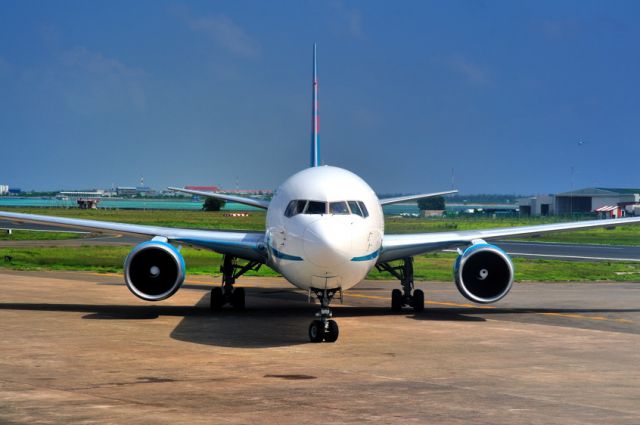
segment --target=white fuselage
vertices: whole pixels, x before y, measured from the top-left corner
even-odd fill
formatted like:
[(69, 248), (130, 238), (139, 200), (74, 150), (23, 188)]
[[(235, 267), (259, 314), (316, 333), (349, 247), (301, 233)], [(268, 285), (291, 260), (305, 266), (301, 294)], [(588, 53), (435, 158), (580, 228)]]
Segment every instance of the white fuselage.
[(301, 289), (349, 289), (364, 279), (376, 262), (380, 251), (384, 228), (383, 214), (378, 198), (366, 182), (356, 175), (346, 170), (330, 166), (321, 166), (306, 169), (295, 174), (285, 181), (276, 191), (267, 211), (266, 236), (268, 252), (268, 265), (283, 275), (290, 282)]

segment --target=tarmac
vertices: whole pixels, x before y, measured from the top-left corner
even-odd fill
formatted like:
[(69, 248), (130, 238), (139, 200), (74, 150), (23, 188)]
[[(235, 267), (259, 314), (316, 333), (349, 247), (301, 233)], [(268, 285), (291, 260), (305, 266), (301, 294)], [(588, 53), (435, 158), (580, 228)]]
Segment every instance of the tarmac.
[(337, 343), (308, 343), (307, 328), (319, 306), (307, 303), (307, 295), (278, 278), (241, 278), (237, 283), (247, 288), (247, 311), (212, 314), (207, 309), (212, 279), (202, 276), (189, 277), (182, 290), (169, 300), (152, 304), (136, 299), (123, 285), (121, 276), (73, 272), (20, 272), (0, 270), (0, 423), (255, 424), (348, 423), (521, 424), (640, 424), (640, 283), (516, 284), (505, 300), (490, 306), (474, 306), (459, 295), (453, 284), (417, 282), (428, 296), (425, 313), (390, 313), (390, 290), (398, 284), (391, 281), (366, 281), (344, 295), (344, 304), (335, 303), (334, 318), (341, 327)]

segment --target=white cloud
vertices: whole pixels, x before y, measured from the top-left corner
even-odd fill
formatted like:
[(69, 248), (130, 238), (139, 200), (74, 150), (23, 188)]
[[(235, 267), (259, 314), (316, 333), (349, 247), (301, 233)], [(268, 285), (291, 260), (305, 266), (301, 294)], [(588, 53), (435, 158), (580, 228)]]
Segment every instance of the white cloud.
[(69, 50), (63, 51), (58, 54), (56, 64), (47, 70), (45, 79), (51, 87), (56, 88), (71, 109), (80, 114), (91, 114), (97, 111), (103, 112), (109, 110), (115, 111), (133, 107), (136, 110), (143, 110), (146, 106), (146, 99), (142, 81), (149, 76), (143, 69), (129, 66), (118, 59), (107, 57), (100, 53), (91, 51), (83, 47), (76, 47)]
[(462, 76), (468, 81), (473, 84), (480, 85), (485, 85), (490, 84), (491, 81), (490, 74), (486, 67), (476, 63), (469, 59), (459, 54), (453, 54), (446, 58), (445, 61), (446, 65), (453, 71)]
[(235, 54), (245, 57), (251, 58), (259, 56), (260, 50), (259, 44), (249, 36), (246, 31), (230, 18), (224, 15), (217, 15), (208, 17), (187, 19), (187, 23), (192, 30), (206, 35), (218, 45)]
[(361, 40), (365, 38), (363, 20), (361, 12), (357, 8), (350, 9), (340, 1), (335, 1), (332, 5), (334, 16), (339, 27), (339, 31), (347, 34), (351, 37), (355, 39)]

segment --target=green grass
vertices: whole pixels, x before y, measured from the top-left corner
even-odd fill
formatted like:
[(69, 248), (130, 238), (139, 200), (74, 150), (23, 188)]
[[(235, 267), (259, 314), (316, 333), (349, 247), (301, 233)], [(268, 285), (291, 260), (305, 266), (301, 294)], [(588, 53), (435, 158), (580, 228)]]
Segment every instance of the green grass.
[[(124, 260), (130, 251), (128, 247), (84, 246), (80, 247), (56, 247), (0, 249), (0, 254), (13, 257), (11, 262), (0, 262), (0, 267), (18, 270), (77, 270), (121, 273)], [(547, 281), (551, 282), (570, 281), (640, 281), (640, 263), (628, 262), (570, 262), (551, 260), (536, 260), (515, 258), (516, 281)], [(414, 272), (416, 280), (445, 281), (452, 281), (452, 269), (456, 255), (452, 253), (435, 253), (415, 257)], [(209, 251), (184, 248), (183, 253), (189, 274), (202, 274), (218, 276), (222, 256)], [(258, 272), (246, 273), (250, 276), (278, 276), (275, 272), (264, 265)], [(369, 279), (393, 279), (390, 275), (373, 270)]]
[(21, 241), (32, 240), (60, 240), (82, 238), (87, 234), (63, 232), (42, 232), (23, 230), (14, 230), (11, 235), (1, 230), (0, 231), (0, 241), (11, 240)]

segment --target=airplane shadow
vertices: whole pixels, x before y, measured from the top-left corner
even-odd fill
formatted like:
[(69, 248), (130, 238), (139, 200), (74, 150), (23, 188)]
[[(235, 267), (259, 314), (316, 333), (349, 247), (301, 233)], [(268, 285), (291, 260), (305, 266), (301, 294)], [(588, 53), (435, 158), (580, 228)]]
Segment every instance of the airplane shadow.
[[(213, 315), (209, 310), (209, 293), (204, 294), (195, 306), (180, 306), (158, 305), (136, 306), (105, 304), (93, 305), (57, 303), (53, 304), (27, 303), (0, 303), (0, 310), (15, 310), (87, 313), (81, 317), (87, 320), (152, 320), (162, 316), (174, 316), (183, 318), (170, 333), (170, 337), (180, 341), (215, 346), (241, 348), (262, 348), (308, 344), (307, 328), (318, 309), (318, 305), (308, 303), (306, 294), (295, 290), (259, 288), (247, 288), (248, 308), (241, 313), (228, 309)], [(611, 313), (640, 312), (640, 309), (510, 308), (429, 307), (423, 312), (415, 314), (409, 310), (399, 313), (392, 312), (387, 306), (343, 306), (335, 303), (334, 318), (339, 322), (340, 318), (353, 317), (373, 317), (402, 315), (409, 319), (417, 320), (482, 322), (489, 316), (500, 316), (509, 320), (510, 315), (522, 316), (533, 313)]]

